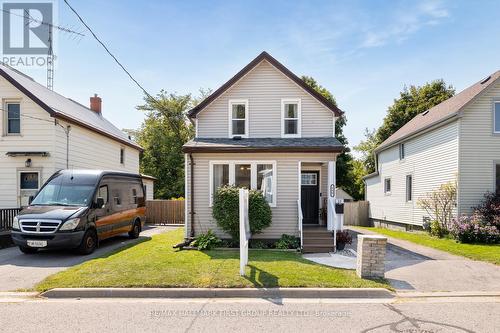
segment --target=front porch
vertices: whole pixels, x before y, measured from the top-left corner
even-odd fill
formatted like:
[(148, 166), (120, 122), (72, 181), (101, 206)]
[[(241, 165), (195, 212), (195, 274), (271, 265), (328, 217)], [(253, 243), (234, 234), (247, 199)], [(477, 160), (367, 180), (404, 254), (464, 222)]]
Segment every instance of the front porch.
[(341, 216), (336, 214), (335, 210), (336, 174), (336, 161), (320, 161), (316, 162), (308, 161), (298, 161), (299, 175), (298, 219), (299, 229), (302, 250), (306, 253), (329, 252), (335, 252), (335, 230), (341, 229)]

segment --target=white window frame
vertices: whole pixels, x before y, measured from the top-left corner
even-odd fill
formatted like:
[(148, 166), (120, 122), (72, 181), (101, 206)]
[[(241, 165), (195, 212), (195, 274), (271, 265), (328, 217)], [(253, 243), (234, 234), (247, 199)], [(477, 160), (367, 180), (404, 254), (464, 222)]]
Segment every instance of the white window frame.
[(496, 134), (500, 134), (500, 129), (496, 129), (496, 106), (497, 104), (500, 105), (500, 99), (494, 99), (493, 102), (493, 133)]
[[(301, 136), (301, 99), (299, 98), (285, 98), (281, 99), (281, 137), (284, 138), (300, 138)], [(285, 104), (297, 104), (297, 118), (285, 118)], [(294, 120), (296, 119), (297, 121), (297, 133), (295, 134), (285, 134), (285, 120)]]
[(402, 161), (404, 161), (406, 156), (406, 148), (405, 143), (400, 143), (399, 146), (399, 159)]
[[(413, 201), (414, 187), (413, 174), (407, 174), (405, 177), (405, 201), (408, 203), (414, 202)], [(411, 191), (408, 191), (408, 178), (411, 177), (411, 181), (410, 183), (411, 187)], [(408, 194), (410, 194), (410, 200), (408, 200)], [(392, 184), (391, 185), (392, 187)]]
[[(385, 196), (386, 195), (391, 195), (392, 187), (392, 181), (391, 177), (385, 177), (384, 180), (383, 188)], [(389, 191), (387, 190), (386, 181), (389, 180), (390, 184), (390, 189)]]
[[(22, 115), (22, 105), (21, 100), (17, 99), (4, 99), (3, 102), (4, 117), (3, 118), (4, 121), (3, 132), (5, 136), (21, 136), (23, 132), (22, 128), (23, 124), (22, 118), (21, 113)], [(8, 105), (11, 104), (19, 104), (19, 110), (20, 108), (19, 115), (19, 129), (20, 129), (19, 133), (9, 133), (8, 124)]]
[(251, 189), (257, 189), (257, 164), (269, 164), (273, 166), (272, 193), (273, 198), (273, 202), (269, 203), (270, 207), (277, 207), (277, 164), (275, 160), (256, 160), (258, 161), (250, 160), (225, 160), (223, 161), (209, 161), (209, 207), (212, 207), (213, 203), (213, 193), (214, 191), (213, 174), (214, 165), (229, 165), (229, 184), (234, 186), (235, 182), (235, 166), (238, 164), (251, 164)]
[[(243, 138), (248, 138), (249, 134), (249, 104), (248, 99), (230, 99), (228, 102), (228, 130), (229, 138), (233, 138), (234, 137), (239, 136)], [(233, 120), (245, 120), (245, 133), (244, 135), (238, 134), (233, 134)], [(233, 119), (232, 114), (232, 109), (233, 105), (241, 105), (241, 104), (245, 105), (245, 118), (239, 118)]]

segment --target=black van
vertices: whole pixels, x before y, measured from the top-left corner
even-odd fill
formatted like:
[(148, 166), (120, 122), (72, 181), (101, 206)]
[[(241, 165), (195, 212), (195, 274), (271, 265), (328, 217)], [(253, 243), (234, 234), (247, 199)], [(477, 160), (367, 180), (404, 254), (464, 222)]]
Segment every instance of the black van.
[(52, 175), (36, 195), (30, 201), (30, 205), (22, 210), (14, 219), (11, 235), (14, 243), (25, 253), (34, 253), (41, 249), (75, 249), (82, 254), (90, 254), (95, 250), (100, 240), (124, 233), (128, 233), (131, 238), (139, 237), (145, 218), (145, 195), (140, 175), (114, 171), (80, 170), (61, 170)]

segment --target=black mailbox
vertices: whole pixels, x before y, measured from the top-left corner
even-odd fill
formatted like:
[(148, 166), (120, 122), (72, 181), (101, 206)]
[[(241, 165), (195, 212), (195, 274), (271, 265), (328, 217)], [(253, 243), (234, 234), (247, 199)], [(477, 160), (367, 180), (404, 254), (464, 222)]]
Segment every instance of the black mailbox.
[(336, 213), (339, 214), (344, 214), (344, 203), (336, 203), (335, 208)]

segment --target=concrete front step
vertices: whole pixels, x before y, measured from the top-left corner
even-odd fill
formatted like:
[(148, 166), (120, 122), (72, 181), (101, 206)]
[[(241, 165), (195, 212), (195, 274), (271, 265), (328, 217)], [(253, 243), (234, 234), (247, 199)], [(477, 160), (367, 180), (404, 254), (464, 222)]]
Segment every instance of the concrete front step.
[(309, 246), (304, 245), (303, 248), (303, 253), (324, 253), (333, 252), (334, 248), (333, 246), (312, 245), (307, 245)]

